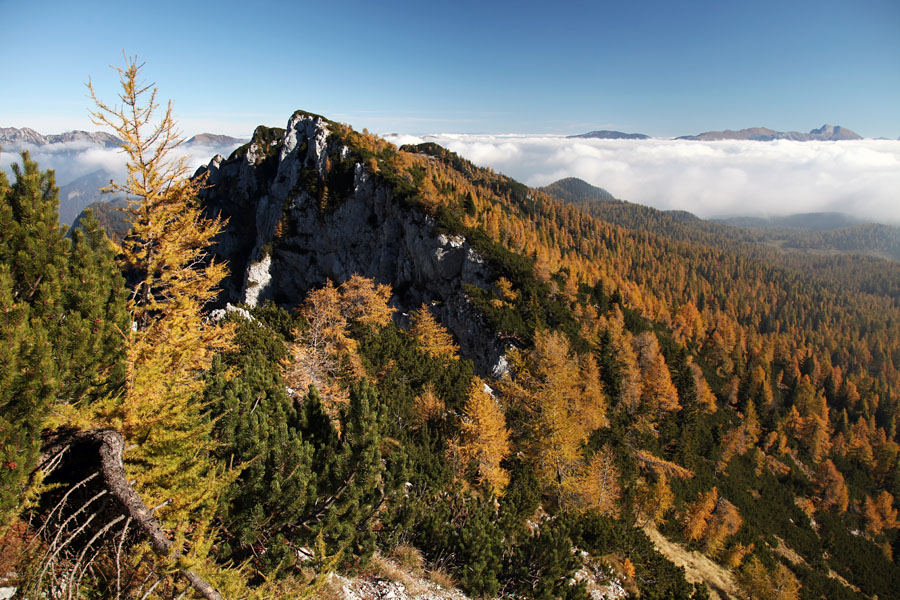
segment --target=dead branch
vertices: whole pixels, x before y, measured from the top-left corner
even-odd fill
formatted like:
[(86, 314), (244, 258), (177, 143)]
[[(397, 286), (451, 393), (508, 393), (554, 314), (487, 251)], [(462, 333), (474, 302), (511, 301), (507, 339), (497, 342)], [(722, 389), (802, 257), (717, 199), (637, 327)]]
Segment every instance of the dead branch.
[[(111, 430), (96, 430), (85, 432), (71, 432), (67, 435), (56, 436), (45, 446), (42, 463), (46, 465), (56, 463), (54, 459), (69, 446), (78, 443), (96, 444), (100, 465), (100, 473), (103, 483), (103, 491), (88, 502), (89, 505), (100, 495), (109, 494), (119, 504), (123, 514), (100, 531), (104, 533), (116, 523), (126, 518), (149, 540), (154, 551), (164, 559), (177, 559), (183, 555), (182, 551), (173, 544), (164, 533), (152, 510), (148, 508), (127, 478), (123, 464), (124, 440), (118, 432)], [(181, 573), (195, 591), (208, 600), (222, 600), (222, 597), (216, 589), (199, 574), (189, 568), (181, 568)], [(75, 533), (80, 533), (88, 524), (84, 523)], [(58, 554), (65, 542), (55, 550)], [(76, 512), (83, 512), (87, 504)], [(72, 489), (63, 498), (64, 503)], [(73, 515), (66, 521), (65, 525), (72, 519)], [(178, 560), (171, 560), (176, 565)], [(86, 480), (77, 484), (83, 485)], [(92, 539), (89, 545), (97, 540)], [(95, 514), (87, 520), (92, 520)]]

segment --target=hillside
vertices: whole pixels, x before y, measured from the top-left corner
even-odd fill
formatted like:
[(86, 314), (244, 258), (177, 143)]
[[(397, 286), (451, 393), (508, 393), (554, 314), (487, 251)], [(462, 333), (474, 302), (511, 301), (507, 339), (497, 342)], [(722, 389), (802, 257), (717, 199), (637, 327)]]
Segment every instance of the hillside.
[[(167, 531), (185, 531), (200, 505), (213, 538), (198, 547), (167, 571), (207, 578), (236, 597), (294, 597), (323, 590), (330, 570), (365, 575), (379, 565), (376, 551), (427, 572), (443, 572), (471, 597), (586, 598), (601, 588), (642, 598), (896, 598), (900, 583), (896, 497), (900, 494), (900, 370), (900, 301), (893, 263), (863, 258), (786, 255), (762, 244), (750, 232), (605, 198), (572, 180), (556, 187), (579, 201), (566, 202), (484, 169), (435, 144), (399, 147), (320, 116), (297, 110), (284, 129), (258, 127), (251, 141), (198, 171), (207, 183), (198, 193), (206, 216), (229, 219), (215, 239), (211, 264), (192, 253), (184, 281), (226, 262), (229, 270), (201, 332), (220, 332), (218, 337), (187, 336), (179, 311), (166, 337), (138, 348), (152, 358), (187, 340), (209, 366), (186, 379), (202, 397), (179, 395), (188, 408), (173, 427), (153, 403), (138, 420), (109, 393), (96, 399), (96, 415), (139, 431), (130, 450), (145, 458), (127, 464)], [(118, 561), (124, 542), (122, 515), (57, 551), (54, 574), (96, 542), (95, 577), (85, 582), (99, 598), (110, 594), (121, 570), (137, 592), (146, 568), (175, 596), (185, 585), (140, 561)], [(94, 438), (88, 436), (52, 475), (48, 499), (29, 510), (53, 528), (55, 511), (82, 483)], [(162, 460), (171, 446), (210, 467), (180, 470), (178, 494), (147, 485), (149, 477), (173, 472), (166, 461), (147, 474), (143, 460)], [(181, 296), (145, 293), (151, 317)], [(144, 291), (130, 263), (126, 276), (132, 298)], [(144, 386), (168, 385), (159, 372), (143, 371)], [(110, 517), (74, 511), (70, 524)], [(125, 307), (121, 294), (110, 293), (110, 304)], [(219, 486), (212, 501), (202, 485)], [(161, 246), (181, 238), (161, 235)]]
[[(828, 271), (835, 272), (830, 263), (844, 261), (844, 257), (866, 257), (900, 261), (900, 228), (888, 225), (865, 223), (845, 213), (808, 213), (766, 218), (754, 217), (736, 217), (718, 220), (703, 220), (685, 211), (663, 211), (639, 204), (616, 200), (607, 192), (576, 178), (566, 178), (540, 189), (556, 199), (576, 205), (598, 219), (636, 231), (644, 231), (676, 241), (692, 242), (738, 252), (774, 264), (790, 265), (795, 268), (814, 268), (824, 277)], [(839, 278), (865, 291), (878, 286), (887, 291), (876, 279), (882, 279), (878, 269), (867, 263), (862, 269), (844, 268), (848, 263), (842, 262)], [(896, 286), (891, 286), (889, 294), (895, 295)], [(896, 268), (892, 266), (886, 269), (892, 273)]]
[[(881, 579), (868, 579), (848, 552), (866, 552), (890, 580), (899, 574), (875, 544), (828, 545), (810, 522), (827, 523), (829, 535), (846, 541), (856, 516), (828, 498), (823, 477), (836, 465), (857, 507), (894, 484), (894, 458), (881, 465), (846, 459), (866, 427), (868, 443), (895, 448), (896, 382), (892, 362), (898, 338), (896, 300), (847, 287), (852, 275), (817, 274), (796, 264), (764, 261), (748, 241), (749, 252), (693, 242), (694, 230), (668, 236), (611, 226), (506, 178), (480, 169), (434, 144), (399, 150), (335, 124), (298, 112), (286, 131), (260, 131), (247, 149), (209, 167), (213, 189), (206, 200), (218, 210), (231, 206), (256, 216), (256, 224), (226, 236), (226, 246), (252, 259), (239, 269), (243, 300), (271, 299), (294, 306), (307, 288), (357, 272), (394, 286), (397, 306), (406, 311), (424, 299), (460, 342), (464, 356), (476, 358), (476, 369), (489, 376), (498, 342), (505, 339), (516, 380), (528, 372), (529, 348), (548, 342), (540, 330), (562, 331), (578, 356), (596, 356), (613, 426), (590, 439), (605, 440), (638, 478), (623, 482), (627, 510), (637, 510), (642, 485), (664, 486), (674, 494), (674, 507), (659, 513), (663, 532), (680, 538), (678, 524), (698, 495), (716, 487), (740, 516), (740, 545), (770, 562), (778, 554), (764, 536), (778, 535), (809, 564), (826, 564), (857, 586), (874, 591)], [(693, 477), (683, 480), (639, 467), (648, 455), (689, 469)], [(807, 588), (839, 590), (840, 585), (813, 570), (787, 565)], [(663, 395), (647, 395), (654, 360), (667, 364)], [(675, 232), (689, 220), (646, 212), (647, 216)], [(513, 437), (523, 444), (530, 434), (509, 414)], [(700, 231), (713, 241), (724, 226), (710, 224)], [(876, 363), (862, 357), (881, 344), (885, 349)], [(727, 553), (707, 545), (707, 551), (723, 561)], [(813, 505), (838, 507), (834, 514), (811, 509)], [(715, 406), (690, 403), (715, 397)], [(236, 186), (237, 181), (251, 182), (253, 189)]]

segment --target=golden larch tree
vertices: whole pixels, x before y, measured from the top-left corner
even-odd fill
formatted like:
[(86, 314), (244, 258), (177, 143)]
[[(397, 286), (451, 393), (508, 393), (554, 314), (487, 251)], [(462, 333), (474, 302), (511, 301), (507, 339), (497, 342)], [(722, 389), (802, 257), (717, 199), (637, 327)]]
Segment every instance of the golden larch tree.
[(410, 316), (410, 323), (409, 334), (425, 352), (434, 357), (442, 357), (452, 359), (458, 359), (458, 348), (451, 335), (433, 316), (427, 305), (423, 303), (420, 308), (414, 311)]
[(484, 389), (484, 382), (476, 376), (472, 381), (465, 407), (463, 420), (461, 424), (461, 439), (459, 450), (464, 463), (474, 463), (477, 473), (478, 483), (491, 494), (501, 496), (509, 481), (509, 474), (500, 465), (501, 461), (510, 454), (511, 444), (504, 414), (496, 399)]
[(142, 66), (132, 57), (119, 69), (121, 105), (111, 106), (100, 99), (89, 82), (88, 87), (98, 109), (92, 114), (95, 124), (110, 127), (122, 141), (122, 147), (128, 158), (128, 176), (124, 184), (112, 184), (110, 189), (127, 195), (132, 228), (121, 244), (121, 261), (131, 291), (127, 306), (133, 323), (126, 335), (126, 382), (124, 394), (85, 406), (76, 418), (84, 426), (116, 430), (125, 439), (124, 466), (142, 500), (149, 506), (158, 506), (155, 514), (175, 541), (165, 550), (170, 558), (186, 553), (180, 564), (202, 561), (211, 543), (211, 525), (220, 495), (235, 476), (213, 459), (212, 423), (201, 400), (205, 374), (214, 354), (231, 348), (232, 327), (207, 321), (204, 308), (217, 295), (217, 286), (227, 273), (226, 265), (210, 260), (209, 247), (225, 223), (204, 216), (197, 195), (204, 180), (190, 178), (186, 159), (172, 157), (182, 140), (174, 120), (171, 101), (157, 122), (156, 89), (140, 80)]

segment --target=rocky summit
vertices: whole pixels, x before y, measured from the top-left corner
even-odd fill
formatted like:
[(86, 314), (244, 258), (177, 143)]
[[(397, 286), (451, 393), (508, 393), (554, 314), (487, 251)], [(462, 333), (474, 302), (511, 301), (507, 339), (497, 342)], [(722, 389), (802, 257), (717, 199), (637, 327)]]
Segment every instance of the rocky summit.
[[(333, 132), (333, 123), (319, 116), (299, 111), (292, 116), (284, 130), (258, 127), (251, 142), (235, 151), (228, 159), (218, 155), (197, 174), (207, 173), (209, 187), (201, 194), (209, 212), (228, 218), (227, 228), (217, 239), (216, 254), (230, 263), (232, 273), (223, 290), (222, 301), (240, 302), (253, 306), (268, 299), (287, 307), (299, 306), (308, 291), (330, 280), (340, 284), (356, 273), (393, 286), (393, 303), (403, 315), (427, 302), (459, 341), (464, 354), (472, 357), (478, 370), (498, 374), (504, 370), (503, 346), (473, 308), (463, 290), (466, 284), (484, 288), (491, 279), (489, 268), (464, 237), (441, 232), (432, 216), (399, 200), (392, 185), (353, 157), (353, 149)], [(327, 179), (330, 198), (322, 199), (322, 190)]]

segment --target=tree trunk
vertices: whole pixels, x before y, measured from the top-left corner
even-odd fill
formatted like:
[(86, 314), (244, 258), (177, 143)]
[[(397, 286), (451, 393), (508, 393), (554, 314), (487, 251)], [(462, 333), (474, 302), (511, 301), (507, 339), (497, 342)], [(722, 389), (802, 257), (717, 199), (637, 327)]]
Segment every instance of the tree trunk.
[[(74, 443), (96, 443), (99, 457), (99, 469), (105, 488), (121, 507), (122, 511), (150, 541), (153, 548), (160, 556), (175, 559), (182, 555), (181, 550), (172, 547), (172, 543), (166, 536), (157, 520), (127, 479), (123, 464), (124, 438), (115, 430), (96, 430), (85, 432), (77, 432), (69, 435), (63, 434), (45, 446), (41, 464), (59, 466), (60, 456)], [(181, 573), (194, 589), (207, 600), (223, 600), (217, 590), (200, 575), (189, 569), (182, 569)]]

